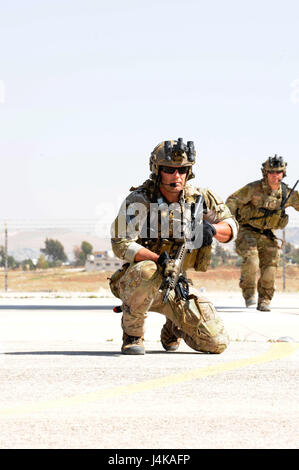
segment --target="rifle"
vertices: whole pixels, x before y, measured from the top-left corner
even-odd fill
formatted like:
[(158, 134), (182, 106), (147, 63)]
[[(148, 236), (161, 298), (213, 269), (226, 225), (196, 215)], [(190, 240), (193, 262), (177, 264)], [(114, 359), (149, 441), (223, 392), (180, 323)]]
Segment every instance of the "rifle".
[[(163, 302), (164, 304), (167, 300), (171, 291), (174, 290), (180, 299), (187, 299), (189, 292), (188, 280), (182, 275), (182, 270), (185, 260), (186, 254), (191, 252), (193, 248), (199, 248), (198, 244), (203, 233), (199, 230), (202, 223), (203, 204), (204, 200), (202, 195), (200, 195), (195, 203), (191, 204), (191, 220), (189, 221), (184, 229), (183, 241), (177, 250), (175, 257), (170, 261), (172, 270), (170, 274), (163, 279), (160, 289), (163, 293)], [(196, 234), (193, 237), (192, 234)]]
[(288, 196), (284, 199), (283, 198), (282, 203), (280, 209), (273, 209), (259, 208), (259, 211), (263, 212), (264, 215), (250, 218), (249, 220), (254, 220), (266, 218), (276, 213), (280, 210), (280, 211), (284, 211), (286, 204), (290, 197), (294, 191), (299, 181), (299, 180), (297, 180), (290, 192)]
[(299, 179), (298, 179), (291, 190), (289, 194), (282, 203), (281, 210), (284, 210), (286, 204), (290, 197), (294, 191), (299, 181)]

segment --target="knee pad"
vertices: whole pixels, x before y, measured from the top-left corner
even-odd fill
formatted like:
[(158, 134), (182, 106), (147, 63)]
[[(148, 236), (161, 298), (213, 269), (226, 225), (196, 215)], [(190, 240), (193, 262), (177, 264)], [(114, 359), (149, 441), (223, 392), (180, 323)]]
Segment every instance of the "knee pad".
[(272, 266), (269, 266), (264, 270), (262, 275), (260, 279), (260, 285), (266, 288), (272, 288), (275, 282), (276, 274), (276, 267)]
[(246, 265), (242, 268), (248, 270), (248, 272), (252, 273), (256, 273), (259, 267), (259, 261), (257, 256), (248, 256), (244, 258), (244, 265)]

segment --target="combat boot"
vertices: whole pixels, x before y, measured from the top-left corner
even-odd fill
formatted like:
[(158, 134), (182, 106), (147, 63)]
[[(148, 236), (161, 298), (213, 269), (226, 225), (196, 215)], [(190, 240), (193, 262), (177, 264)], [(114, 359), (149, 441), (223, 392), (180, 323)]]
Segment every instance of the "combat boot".
[(178, 348), (180, 344), (181, 340), (181, 338), (176, 336), (173, 330), (173, 325), (171, 321), (172, 320), (167, 319), (165, 324), (163, 326), (161, 331), (161, 335), (160, 337), (163, 348), (167, 351), (176, 351)]
[(256, 304), (256, 301), (254, 297), (249, 297), (251, 298), (245, 299), (246, 308), (247, 307), (248, 307), (252, 306)]
[(269, 304), (270, 306), (270, 303), (266, 301), (262, 300), (259, 300), (257, 308), (257, 310), (261, 311), (270, 312), (271, 310)]
[(124, 331), (123, 336), (123, 342), (121, 350), (122, 354), (129, 355), (143, 355), (145, 354), (145, 350), (143, 342), (143, 337), (133, 336), (127, 335)]

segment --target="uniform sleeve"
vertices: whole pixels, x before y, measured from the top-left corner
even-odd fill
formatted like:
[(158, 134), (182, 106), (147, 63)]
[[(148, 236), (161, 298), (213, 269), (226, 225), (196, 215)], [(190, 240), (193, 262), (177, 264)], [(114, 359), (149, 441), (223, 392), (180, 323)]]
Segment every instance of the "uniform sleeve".
[(149, 208), (149, 202), (145, 194), (140, 191), (133, 191), (124, 201), (121, 206), (118, 214), (111, 227), (111, 244), (114, 254), (119, 258), (130, 263), (134, 261), (136, 255), (142, 246), (138, 241), (143, 235), (142, 232), (142, 228), (146, 226), (147, 215)]
[(229, 224), (232, 230), (232, 236), (229, 242), (235, 239), (237, 235), (239, 226), (237, 221), (234, 216), (231, 212), (227, 204), (225, 204), (221, 198), (213, 192), (209, 190), (203, 191), (203, 194), (207, 208), (207, 212), (204, 216), (204, 219), (213, 224), (216, 224), (224, 221)]
[(246, 186), (235, 192), (227, 198), (226, 203), (232, 215), (236, 217), (239, 208), (248, 203), (251, 199), (251, 187), (250, 185), (246, 185)]
[(294, 191), (290, 197), (287, 203), (286, 202), (286, 207), (292, 207), (297, 211), (299, 211), (299, 191)]

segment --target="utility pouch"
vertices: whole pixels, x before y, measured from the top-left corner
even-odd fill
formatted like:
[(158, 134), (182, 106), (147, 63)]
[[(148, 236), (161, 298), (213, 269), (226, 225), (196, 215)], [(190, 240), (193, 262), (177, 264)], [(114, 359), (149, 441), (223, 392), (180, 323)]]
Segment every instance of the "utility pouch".
[(112, 293), (115, 297), (120, 298), (119, 289), (119, 282), (120, 280), (124, 275), (130, 265), (130, 263), (125, 263), (122, 267), (112, 274), (111, 278), (108, 278), (109, 282), (110, 289)]
[(212, 247), (213, 246), (209, 245), (196, 250), (192, 250), (191, 253), (187, 253), (183, 267), (182, 272), (186, 271), (193, 268), (195, 271), (199, 271), (203, 272), (207, 271), (208, 268), (210, 264), (211, 258), (211, 251)]
[(274, 228), (280, 229), (284, 229), (288, 223), (289, 220), (289, 216), (286, 214), (284, 214), (284, 215), (280, 217), (278, 223), (277, 227)]
[(195, 261), (194, 267), (195, 271), (199, 271), (206, 272), (210, 264), (211, 259), (211, 255), (212, 245), (208, 245), (203, 247), (198, 250), (197, 251), (197, 255)]

